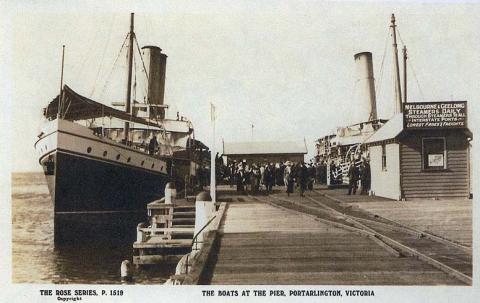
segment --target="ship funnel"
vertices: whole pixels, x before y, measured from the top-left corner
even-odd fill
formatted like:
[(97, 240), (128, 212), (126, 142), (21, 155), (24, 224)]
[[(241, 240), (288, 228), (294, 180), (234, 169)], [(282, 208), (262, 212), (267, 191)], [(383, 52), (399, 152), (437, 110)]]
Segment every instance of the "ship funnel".
[(360, 105), (357, 110), (356, 122), (360, 123), (377, 119), (376, 98), (373, 67), (372, 53), (368, 52), (362, 52), (354, 55), (357, 73), (356, 86), (356, 100)]
[(164, 95), (165, 87), (165, 81), (166, 65), (167, 55), (162, 53), (160, 48), (156, 46), (144, 46), (142, 49), (142, 53), (146, 71), (148, 78), (148, 87), (147, 100), (148, 104), (158, 106), (150, 106), (150, 118), (155, 118), (164, 119), (165, 117)]

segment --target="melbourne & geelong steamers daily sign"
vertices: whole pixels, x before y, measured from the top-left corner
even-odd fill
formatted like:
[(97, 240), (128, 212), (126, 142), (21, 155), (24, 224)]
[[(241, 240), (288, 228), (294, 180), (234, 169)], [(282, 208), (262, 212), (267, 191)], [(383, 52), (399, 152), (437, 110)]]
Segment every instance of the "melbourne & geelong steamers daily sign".
[(408, 103), (404, 104), (404, 128), (407, 129), (454, 128), (467, 128), (467, 101), (452, 101), (450, 102), (428, 102)]

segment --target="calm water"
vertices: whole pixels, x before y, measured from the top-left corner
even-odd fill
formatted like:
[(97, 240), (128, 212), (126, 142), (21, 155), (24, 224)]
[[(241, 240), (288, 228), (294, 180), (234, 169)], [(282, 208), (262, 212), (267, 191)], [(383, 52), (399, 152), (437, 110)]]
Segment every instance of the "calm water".
[[(107, 244), (100, 239), (83, 239), (79, 237), (76, 243), (55, 247), (53, 243), (53, 207), (44, 176), (40, 173), (14, 173), (12, 177), (12, 270), (14, 283), (62, 283), (97, 284), (120, 284), (120, 265), (123, 259), (132, 260), (132, 244), (134, 240), (136, 224), (132, 226), (132, 233)], [(156, 284), (163, 283), (175, 271), (174, 266), (159, 266), (144, 268), (135, 271), (135, 283), (144, 284)]]

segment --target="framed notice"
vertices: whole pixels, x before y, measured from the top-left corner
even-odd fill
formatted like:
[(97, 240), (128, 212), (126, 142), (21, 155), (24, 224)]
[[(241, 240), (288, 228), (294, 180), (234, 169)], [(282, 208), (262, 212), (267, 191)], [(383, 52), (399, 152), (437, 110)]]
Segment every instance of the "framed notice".
[(442, 154), (429, 154), (428, 157), (428, 167), (444, 167), (444, 155)]

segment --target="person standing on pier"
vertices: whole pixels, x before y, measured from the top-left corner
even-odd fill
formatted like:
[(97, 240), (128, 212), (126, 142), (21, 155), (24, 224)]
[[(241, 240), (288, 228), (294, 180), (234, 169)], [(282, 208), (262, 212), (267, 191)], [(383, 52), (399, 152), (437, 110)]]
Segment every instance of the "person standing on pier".
[(268, 164), (265, 168), (264, 177), (266, 188), (267, 195), (271, 193), (274, 182), (274, 170), (273, 172), (274, 166), (271, 162), (269, 166)]
[(352, 160), (350, 164), (348, 172), (349, 184), (348, 195), (354, 194), (352, 195), (355, 195), (356, 194), (358, 178), (359, 172), (358, 174), (358, 169), (355, 164), (354, 160)]
[(236, 173), (237, 193), (242, 193), (244, 192), (244, 188), (243, 186), (245, 177), (244, 173), (243, 166), (242, 164), (239, 164)]
[(288, 188), (288, 180), (292, 172), (292, 163), (290, 161), (286, 161), (285, 164), (283, 172), (283, 182), (286, 189)]
[(236, 166), (236, 162), (232, 163), (230, 163), (228, 167), (228, 171), (229, 183), (230, 187), (232, 188), (235, 182)]
[(292, 167), (291, 162), (287, 161), (284, 172), (285, 172), (284, 177), (284, 181), (286, 186), (286, 190), (288, 197), (294, 190), (294, 179), (292, 171)]
[(307, 167), (308, 175), (308, 190), (313, 190), (313, 186), (315, 179), (315, 168), (312, 162), (310, 162), (309, 165), (308, 169)]
[(263, 187), (264, 184), (266, 187), (265, 180), (265, 170), (266, 164), (262, 164), (259, 169), (260, 171), (260, 187)]
[[(251, 167), (247, 164), (245, 164), (243, 167), (243, 175), (244, 173), (243, 182), (244, 192), (248, 192), (248, 188), (250, 184), (251, 171)], [(247, 162), (243, 162), (245, 163)]]
[(304, 198), (304, 194), (307, 188), (308, 176), (308, 170), (306, 166), (303, 161), (301, 161), (297, 169), (297, 176), (300, 188), (300, 196)]
[(362, 158), (362, 162), (360, 168), (360, 180), (362, 189), (360, 194), (363, 195), (368, 194), (368, 193), (370, 189), (370, 167), (368, 161), (364, 158)]
[(330, 166), (330, 171), (328, 172), (330, 175), (330, 184), (328, 185), (332, 184), (336, 184), (336, 174), (335, 176), (336, 167), (335, 163), (332, 159), (331, 161)]
[(283, 178), (284, 176), (284, 172), (286, 168), (285, 162), (281, 162), (279, 163), (278, 164), (278, 172), (277, 177), (278, 175), (277, 181), (277, 185), (282, 186), (282, 185), (286, 185)]
[(256, 164), (252, 164), (252, 166), (250, 174), (250, 178), (251, 192), (252, 194), (256, 194), (258, 190), (260, 182), (260, 173), (258, 168)]

